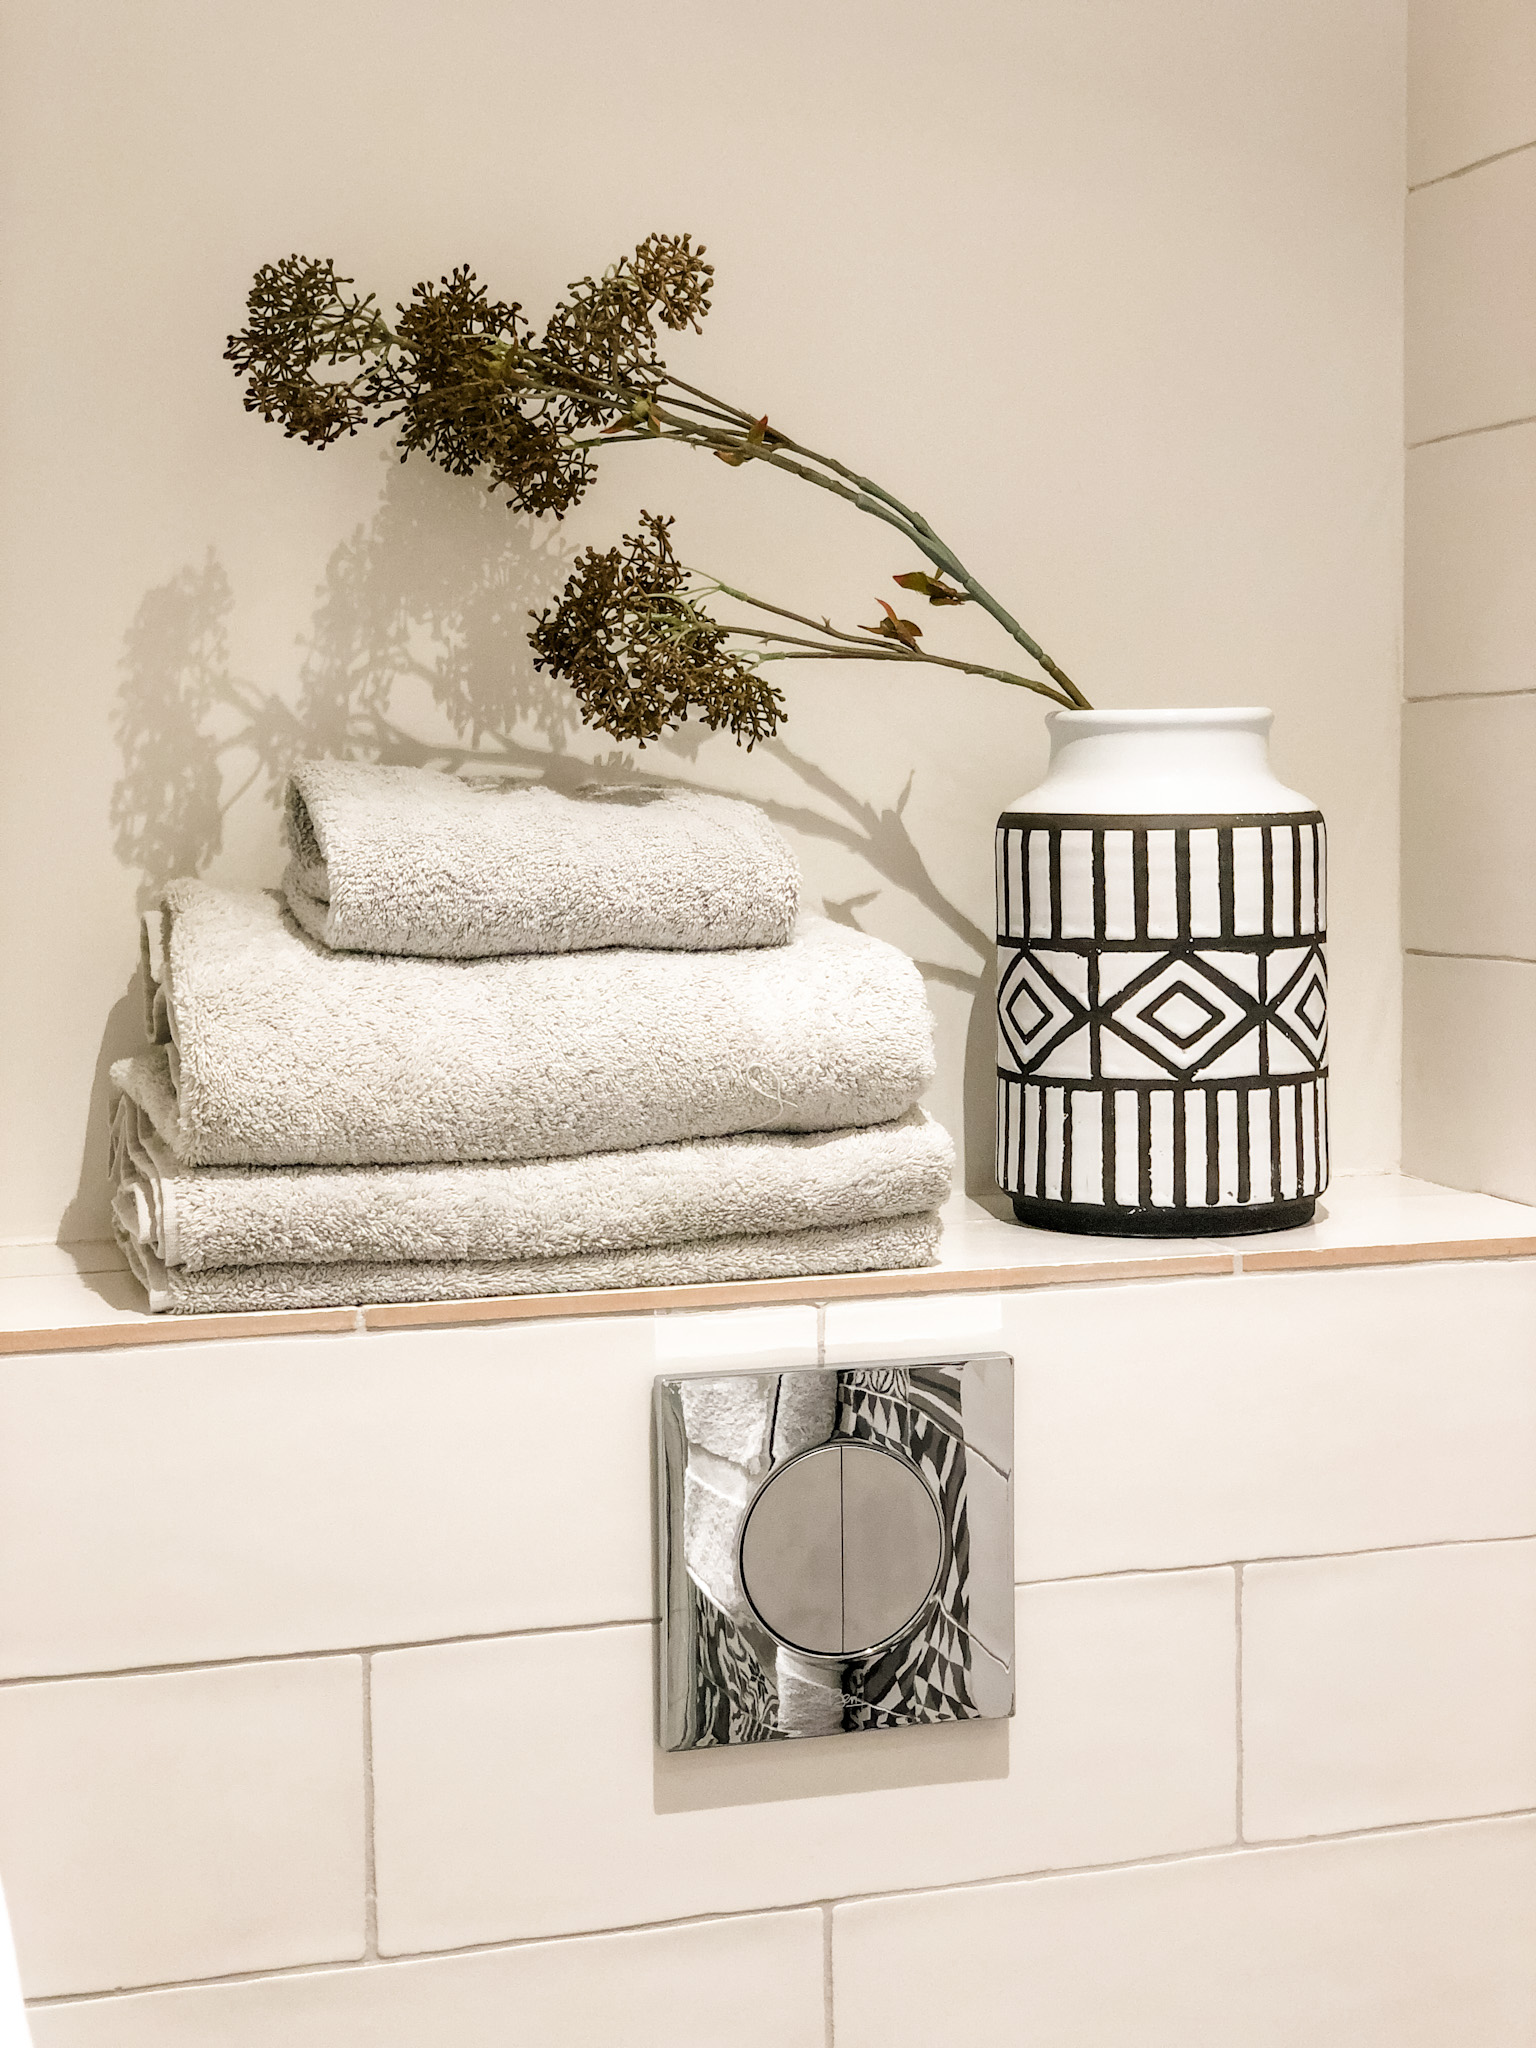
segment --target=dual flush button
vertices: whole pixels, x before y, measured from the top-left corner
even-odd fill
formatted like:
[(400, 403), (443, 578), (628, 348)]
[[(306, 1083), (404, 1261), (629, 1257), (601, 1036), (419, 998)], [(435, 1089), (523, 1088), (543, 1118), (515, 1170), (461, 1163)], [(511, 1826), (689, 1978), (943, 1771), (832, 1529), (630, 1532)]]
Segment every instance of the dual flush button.
[(1011, 1359), (983, 1352), (950, 1358), (772, 1370), (662, 1374), (654, 1388), (659, 1579), (658, 1739), (670, 1751), (1003, 1718), (1014, 1708), (1013, 1389)]
[(927, 1484), (905, 1457), (867, 1443), (845, 1440), (807, 1451), (772, 1474), (755, 1497), (744, 1522), (740, 1546), (740, 1583), (757, 1618), (779, 1643), (814, 1657), (845, 1657), (873, 1651), (907, 1631), (938, 1589), (945, 1545), (937, 1502)]

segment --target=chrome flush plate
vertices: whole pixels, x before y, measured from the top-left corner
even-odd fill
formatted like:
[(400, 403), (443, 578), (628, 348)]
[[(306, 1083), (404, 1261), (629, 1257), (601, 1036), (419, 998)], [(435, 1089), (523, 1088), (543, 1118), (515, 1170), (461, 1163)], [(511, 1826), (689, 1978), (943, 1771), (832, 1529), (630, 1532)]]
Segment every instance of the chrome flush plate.
[(661, 1746), (669, 1751), (1010, 1715), (1013, 1710), (1012, 1361), (991, 1354), (914, 1363), (658, 1377), (654, 1399), (661, 1612), (659, 1720)]

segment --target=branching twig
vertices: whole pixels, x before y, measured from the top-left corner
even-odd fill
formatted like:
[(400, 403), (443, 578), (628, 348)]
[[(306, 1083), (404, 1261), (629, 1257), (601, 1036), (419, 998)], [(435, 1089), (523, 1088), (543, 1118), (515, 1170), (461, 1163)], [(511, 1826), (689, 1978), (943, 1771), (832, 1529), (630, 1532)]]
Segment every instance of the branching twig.
[[(737, 468), (760, 461), (887, 524), (939, 574), (906, 572), (895, 579), (939, 604), (976, 603), (1042, 669), (1047, 680), (918, 648), (921, 629), (884, 604), (885, 621), (854, 634), (718, 583), (690, 592), (666, 534), (671, 522), (645, 515), (645, 532), (604, 555), (589, 549), (554, 609), (535, 616), (538, 663), (573, 684), (588, 723), (643, 744), (693, 713), (750, 745), (775, 733), (784, 713), (780, 694), (752, 677), (770, 659), (905, 660), (1004, 682), (1071, 708), (1088, 705), (1083, 692), (915, 509), (843, 461), (803, 444), (759, 415), (675, 376), (658, 353), (656, 328), (697, 328), (708, 309), (714, 271), (688, 237), (650, 236), (601, 276), (573, 283), (537, 341), (519, 306), (491, 300), (467, 267), (416, 288), (393, 324), (328, 261), (293, 256), (256, 273), (246, 326), (225, 352), (246, 380), (246, 407), (320, 448), (369, 424), (394, 426), (403, 459), (418, 451), (454, 475), (480, 474), (518, 510), (561, 518), (590, 488), (598, 449), (664, 441), (698, 448)], [(711, 590), (811, 629), (816, 639), (716, 621), (699, 603)]]

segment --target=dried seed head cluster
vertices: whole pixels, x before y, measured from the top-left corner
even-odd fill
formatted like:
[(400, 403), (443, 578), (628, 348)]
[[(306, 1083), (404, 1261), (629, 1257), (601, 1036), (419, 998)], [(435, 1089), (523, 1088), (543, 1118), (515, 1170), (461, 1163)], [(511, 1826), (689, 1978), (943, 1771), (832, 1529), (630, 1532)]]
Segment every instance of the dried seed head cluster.
[(924, 649), (922, 629), (882, 599), (880, 623), (847, 633), (821, 618), (712, 582), (708, 586), (772, 621), (727, 627), (703, 610), (667, 537), (671, 521), (644, 514), (641, 532), (606, 552), (586, 551), (556, 604), (535, 618), (536, 665), (570, 681), (588, 723), (641, 746), (694, 715), (749, 747), (775, 734), (785, 714), (782, 693), (759, 679), (765, 662), (832, 658), (933, 663), (1027, 688), (1067, 706), (1089, 701), (912, 508), (838, 460), (802, 446), (753, 411), (714, 397), (672, 375), (658, 350), (658, 330), (698, 329), (709, 308), (714, 269), (690, 237), (655, 234), (602, 273), (573, 283), (537, 338), (518, 304), (493, 300), (466, 265), (416, 287), (391, 326), (371, 295), (358, 296), (332, 262), (294, 255), (258, 270), (248, 300), (248, 323), (224, 351), (246, 383), (245, 407), (312, 446), (324, 447), (368, 424), (393, 427), (402, 462), (417, 452), (455, 476), (478, 475), (518, 511), (564, 517), (596, 477), (594, 451), (617, 441), (666, 440), (704, 449), (735, 470), (765, 462), (835, 495), (899, 532), (933, 568), (899, 573), (894, 581), (937, 607), (979, 603), (1044, 669), (1048, 682)]
[(602, 552), (590, 548), (580, 557), (556, 604), (538, 615), (530, 639), (536, 666), (569, 682), (581, 704), (583, 719), (619, 739), (644, 744), (681, 725), (692, 712), (712, 730), (729, 730), (747, 749), (775, 735), (784, 715), (783, 694), (760, 678), (752, 664), (728, 648), (726, 630), (685, 591), (687, 573), (671, 546), (670, 519), (643, 512), (638, 535), (624, 535), (621, 546)]
[(318, 261), (295, 255), (259, 269), (248, 297), (248, 324), (240, 334), (230, 337), (225, 356), (247, 380), (246, 409), (283, 423), (286, 433), (320, 447), (356, 430), (369, 419), (369, 400), (363, 389), (366, 374), (349, 379), (320, 379), (315, 368), (373, 361), (381, 321), (372, 297), (349, 296), (344, 288), (353, 281), (338, 277), (332, 260)]
[(579, 427), (632, 418), (666, 373), (656, 345), (655, 323), (677, 331), (707, 314), (713, 269), (689, 238), (652, 235), (597, 279), (573, 284), (538, 342), (518, 305), (491, 299), (467, 265), (416, 287), (391, 328), (371, 296), (357, 297), (332, 263), (294, 255), (258, 270), (248, 300), (248, 325), (229, 339), (226, 355), (246, 381), (246, 407), (314, 446), (324, 446), (366, 424), (395, 425), (402, 459), (419, 451), (454, 475), (484, 472), (488, 488), (505, 491), (516, 510), (561, 516), (583, 496), (595, 473), (589, 455), (570, 441)]
[(593, 474), (584, 452), (567, 445), (573, 409), (559, 397), (531, 393), (518, 364), (531, 348), (531, 328), (518, 305), (492, 300), (467, 267), (459, 267), (437, 283), (417, 283), (409, 304), (400, 308), (395, 333), (398, 345), (373, 375), (371, 393), (378, 406), (376, 425), (401, 423), (397, 438), (402, 460), (419, 451), (451, 474), (468, 476), (484, 470), (488, 489), (507, 491), (509, 503), (521, 511), (561, 515), (582, 496)]
[(588, 276), (569, 287), (569, 298), (556, 308), (544, 333), (541, 353), (587, 397), (572, 396), (572, 409), (581, 424), (589, 425), (615, 416), (615, 406), (603, 396), (615, 387), (627, 387), (636, 399), (655, 390), (667, 370), (657, 351), (653, 321), (675, 332), (698, 324), (708, 312), (714, 266), (704, 263), (705, 248), (693, 249), (690, 237), (652, 235), (595, 281)]

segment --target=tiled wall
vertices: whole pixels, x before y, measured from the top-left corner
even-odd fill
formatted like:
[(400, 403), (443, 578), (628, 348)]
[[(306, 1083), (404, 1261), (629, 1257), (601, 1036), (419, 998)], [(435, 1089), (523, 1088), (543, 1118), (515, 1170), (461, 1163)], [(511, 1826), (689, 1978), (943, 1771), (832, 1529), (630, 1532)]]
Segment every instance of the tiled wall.
[(1536, 524), (1536, 11), (1527, 0), (1411, 0), (1407, 325), (1406, 699), (1404, 723), (1405, 1168), (1440, 1181), (1536, 1201)]
[[(0, 1854), (39, 2048), (607, 2048), (926, 2048), (973, 2039), (1059, 2048), (1500, 2048), (1528, 2042), (1536, 1983), (1536, 1260), (1171, 1280), (803, 1308), (276, 1339), (0, 1361)], [(665, 1757), (653, 1747), (647, 1405), (657, 1367), (914, 1356), (988, 1345), (1018, 1359), (1019, 1711), (1014, 1721)]]

